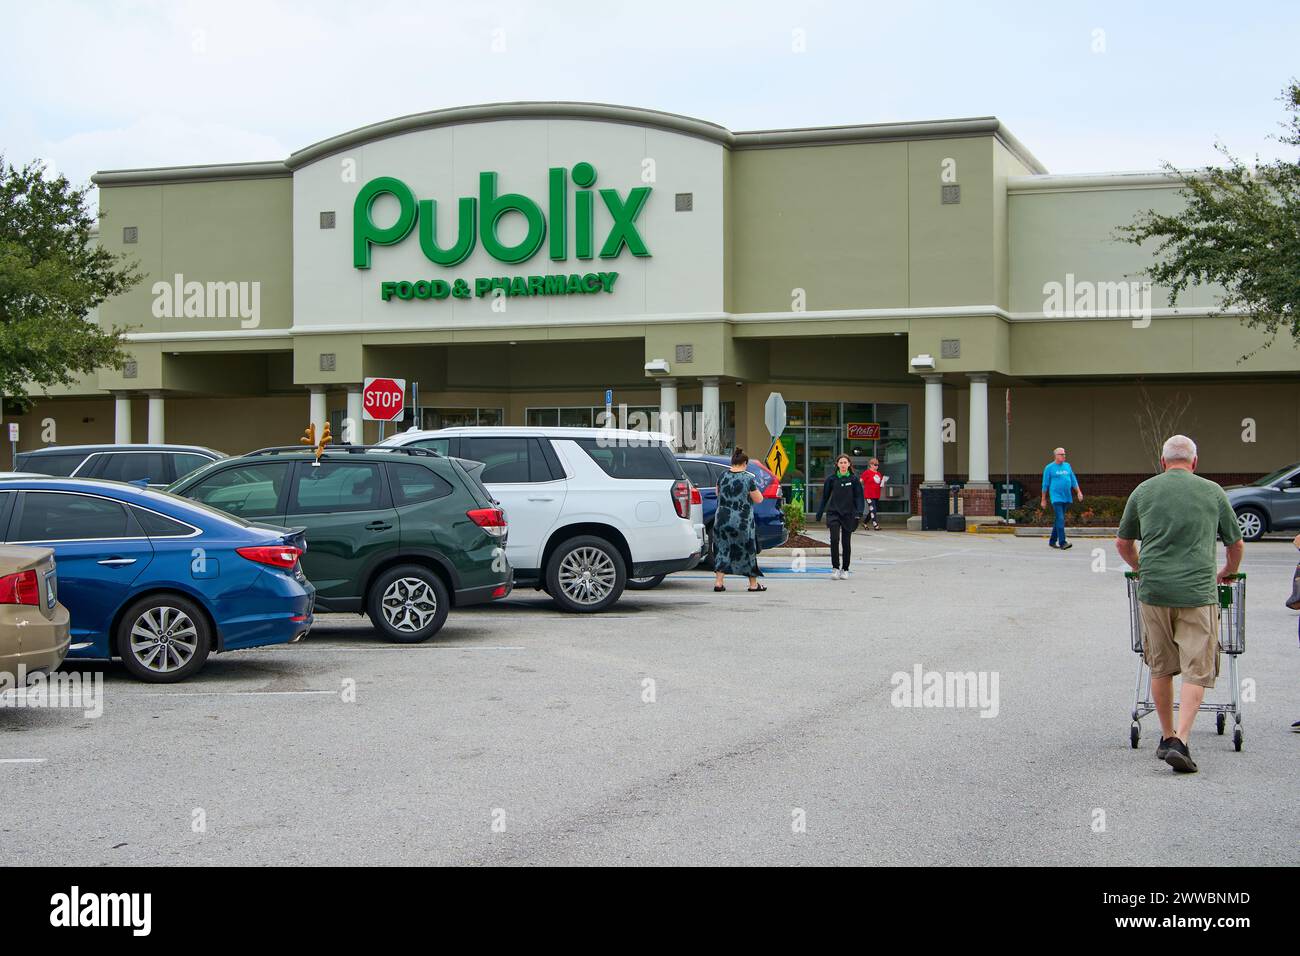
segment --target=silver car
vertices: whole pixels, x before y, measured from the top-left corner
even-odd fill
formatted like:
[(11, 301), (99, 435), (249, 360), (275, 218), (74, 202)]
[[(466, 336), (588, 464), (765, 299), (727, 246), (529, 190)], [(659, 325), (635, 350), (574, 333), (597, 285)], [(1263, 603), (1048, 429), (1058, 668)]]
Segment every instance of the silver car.
[(1295, 463), (1267, 475), (1248, 485), (1225, 487), (1245, 541), (1258, 540), (1265, 532), (1300, 529), (1300, 463)]

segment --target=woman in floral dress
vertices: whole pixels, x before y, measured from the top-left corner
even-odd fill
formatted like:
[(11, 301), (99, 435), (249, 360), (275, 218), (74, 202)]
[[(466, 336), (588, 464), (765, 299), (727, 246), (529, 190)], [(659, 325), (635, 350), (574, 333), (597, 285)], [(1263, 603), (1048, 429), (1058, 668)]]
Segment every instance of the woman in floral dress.
[(715, 592), (725, 591), (724, 577), (727, 573), (748, 576), (750, 593), (768, 590), (756, 579), (762, 574), (757, 564), (757, 545), (753, 506), (763, 499), (757, 480), (747, 469), (749, 458), (741, 448), (735, 448), (730, 470), (719, 478), (717, 489), (718, 506), (715, 515), (713, 529), (715, 548), (714, 568), (715, 572)]

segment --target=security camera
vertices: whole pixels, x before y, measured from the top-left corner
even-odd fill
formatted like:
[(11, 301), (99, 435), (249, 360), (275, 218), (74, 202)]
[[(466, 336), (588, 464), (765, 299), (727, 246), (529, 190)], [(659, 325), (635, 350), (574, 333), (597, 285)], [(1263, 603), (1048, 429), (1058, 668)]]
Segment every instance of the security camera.
[(645, 363), (644, 369), (647, 373), (656, 374), (667, 374), (669, 371), (669, 364), (666, 359), (658, 358)]
[(923, 353), (911, 359), (910, 365), (914, 369), (934, 369), (936, 364), (933, 356), (927, 353)]

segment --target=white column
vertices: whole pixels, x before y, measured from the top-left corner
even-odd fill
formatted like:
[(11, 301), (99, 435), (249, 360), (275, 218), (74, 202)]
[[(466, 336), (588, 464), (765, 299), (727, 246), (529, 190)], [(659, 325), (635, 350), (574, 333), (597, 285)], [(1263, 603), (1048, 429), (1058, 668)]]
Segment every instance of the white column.
[(324, 425), (328, 417), (325, 387), (320, 385), (309, 386), (310, 393), (309, 414), (309, 420), (315, 427), (315, 433), (318, 439), (322, 434)]
[(943, 444), (942, 439), (943, 402), (942, 375), (936, 374), (928, 374), (921, 376), (925, 382), (925, 410), (924, 461), (923, 472), (925, 485), (944, 486)]
[(130, 444), (132, 439), (131, 430), (131, 396), (129, 392), (115, 392), (114, 396), (115, 408), (115, 420), (114, 443), (119, 444)]
[(673, 438), (671, 445), (675, 451), (680, 447), (682, 431), (679, 418), (677, 381), (673, 378), (665, 378), (660, 380), (660, 393), (659, 426), (660, 431), (671, 434)]
[(362, 387), (360, 383), (348, 386), (347, 397), (346, 417), (350, 420), (353, 434), (342, 437), (354, 444), (364, 444), (364, 429), (362, 395)]
[(702, 395), (701, 434), (699, 438), (704, 454), (719, 454), (721, 446), (720, 423), (720, 398), (717, 378), (701, 378)]
[(968, 485), (989, 486), (989, 429), (988, 406), (988, 373), (970, 373), (969, 432), (969, 452)]
[(162, 392), (150, 392), (148, 399), (148, 443), (153, 444), (161, 444), (165, 442), (164, 398)]

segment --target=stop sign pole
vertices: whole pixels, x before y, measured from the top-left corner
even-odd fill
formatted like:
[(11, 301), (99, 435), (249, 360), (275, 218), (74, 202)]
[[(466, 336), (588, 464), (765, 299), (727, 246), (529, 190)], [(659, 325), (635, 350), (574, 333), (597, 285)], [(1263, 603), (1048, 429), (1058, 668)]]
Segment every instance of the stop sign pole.
[(384, 423), (400, 419), (403, 415), (406, 386), (406, 380), (386, 377), (371, 377), (364, 380), (362, 396), (362, 405), (363, 419), (380, 422), (380, 438), (383, 439)]

